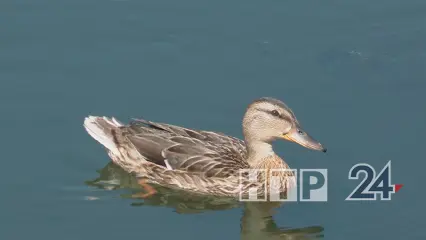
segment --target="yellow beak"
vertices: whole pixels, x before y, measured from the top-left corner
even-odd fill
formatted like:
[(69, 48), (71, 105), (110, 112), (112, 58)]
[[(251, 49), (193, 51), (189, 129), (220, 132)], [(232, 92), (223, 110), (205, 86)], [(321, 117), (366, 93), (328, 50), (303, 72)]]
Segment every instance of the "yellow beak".
[(282, 136), (283, 139), (293, 142), (298, 143), (298, 144), (310, 149), (325, 152), (328, 150), (326, 148), (322, 146), (322, 144), (317, 141), (310, 136), (299, 127), (295, 127), (287, 133)]

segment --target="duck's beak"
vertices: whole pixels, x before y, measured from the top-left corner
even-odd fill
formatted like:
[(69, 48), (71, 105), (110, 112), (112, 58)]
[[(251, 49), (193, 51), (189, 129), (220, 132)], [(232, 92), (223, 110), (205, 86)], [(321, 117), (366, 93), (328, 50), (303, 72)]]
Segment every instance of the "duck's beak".
[(295, 127), (287, 133), (283, 135), (283, 138), (289, 141), (291, 141), (299, 144), (305, 147), (310, 149), (319, 151), (326, 152), (327, 150), (322, 144), (315, 140), (299, 127)]

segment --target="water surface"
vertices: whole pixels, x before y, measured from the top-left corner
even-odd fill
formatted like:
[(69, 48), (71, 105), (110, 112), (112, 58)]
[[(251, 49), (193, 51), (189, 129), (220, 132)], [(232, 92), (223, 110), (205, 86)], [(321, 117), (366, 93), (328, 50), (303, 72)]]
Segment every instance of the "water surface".
[[(425, 91), (426, 39), (426, 2), (419, 0), (402, 1), (390, 0), (299, 1), (269, 0), (264, 1), (148, 0), (112, 1), (104, 0), (17, 0), (3, 0), (0, 4), (0, 108), (2, 115), (2, 190), (0, 224), (0, 239), (124, 239), (128, 238), (183, 239), (235, 239), (266, 234), (272, 239), (290, 231), (310, 235), (324, 235), (325, 239), (424, 239), (424, 206), (420, 204), (426, 193), (417, 190), (425, 166), (424, 137), (426, 133)], [(189, 199), (183, 201), (171, 193), (170, 201), (145, 202), (127, 197), (134, 192), (121, 175), (112, 182), (119, 186), (100, 187), (92, 181), (104, 177), (110, 179), (111, 175), (97, 172), (107, 166), (109, 161), (102, 147), (87, 135), (82, 126), (84, 117), (88, 114), (114, 116), (123, 121), (137, 117), (194, 128), (224, 132), (241, 138), (241, 119), (245, 108), (254, 98), (270, 96), (283, 100), (291, 107), (306, 130), (329, 148), (327, 154), (310, 151), (294, 144), (281, 142), (274, 144), (276, 150), (292, 168), (327, 168), (329, 172), (329, 201), (325, 203), (288, 203), (273, 211), (267, 206), (240, 206), (206, 203), (200, 207), (212, 208), (199, 211), (188, 210), (188, 206), (199, 206), (199, 202)], [(356, 163), (367, 162), (380, 169), (392, 159), (392, 182), (405, 185), (389, 202), (349, 202), (343, 201), (359, 182), (347, 180), (348, 170)]]

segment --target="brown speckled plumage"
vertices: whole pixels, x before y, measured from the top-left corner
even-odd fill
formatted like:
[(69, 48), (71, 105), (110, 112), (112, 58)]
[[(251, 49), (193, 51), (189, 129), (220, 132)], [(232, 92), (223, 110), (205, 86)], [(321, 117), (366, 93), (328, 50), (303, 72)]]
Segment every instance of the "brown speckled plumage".
[[(240, 179), (240, 170), (247, 169), (289, 169), (288, 165), (269, 148), (271, 140), (275, 139), (297, 122), (292, 111), (280, 101), (265, 98), (254, 102), (250, 104), (246, 113), (243, 126), (245, 137), (245, 141), (221, 133), (189, 129), (183, 127), (137, 119), (125, 125), (112, 118), (88, 116), (83, 124), (90, 135), (107, 148), (108, 153), (113, 162), (120, 166), (126, 171), (144, 179), (148, 182), (168, 187), (182, 189), (203, 194), (223, 196), (238, 196), (241, 192), (246, 193), (249, 188), (253, 187), (264, 188), (265, 181), (252, 182), (247, 179)], [(284, 187), (280, 190), (285, 192), (287, 187), (292, 186), (295, 180), (291, 173), (278, 173)], [(268, 112), (270, 108), (278, 109), (282, 114), (280, 118), (271, 117)]]

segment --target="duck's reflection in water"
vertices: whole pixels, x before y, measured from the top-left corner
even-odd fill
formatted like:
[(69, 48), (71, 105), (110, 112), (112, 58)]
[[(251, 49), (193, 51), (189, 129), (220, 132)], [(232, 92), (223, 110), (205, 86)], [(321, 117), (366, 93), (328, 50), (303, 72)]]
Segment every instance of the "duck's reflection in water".
[[(274, 239), (289, 239), (293, 240), (306, 239), (318, 239), (323, 238), (323, 227), (319, 226), (312, 226), (301, 228), (289, 228), (277, 226), (273, 218), (274, 212), (282, 203), (258, 202), (242, 203), (237, 200), (230, 198), (207, 197), (176, 190), (172, 190), (159, 186), (155, 186), (158, 193), (144, 200), (136, 200), (131, 204), (134, 206), (163, 206), (175, 209), (176, 212), (182, 214), (191, 214), (209, 211), (230, 209), (243, 207), (243, 215), (241, 219), (241, 239), (247, 240)], [(117, 189), (121, 188), (134, 189), (134, 194), (141, 188), (134, 177), (112, 163), (108, 163), (104, 168), (99, 171), (99, 177), (94, 180), (87, 181), (86, 184), (90, 186), (106, 189)], [(133, 198), (133, 194), (123, 195), (126, 198)]]

